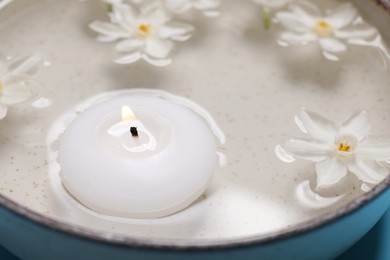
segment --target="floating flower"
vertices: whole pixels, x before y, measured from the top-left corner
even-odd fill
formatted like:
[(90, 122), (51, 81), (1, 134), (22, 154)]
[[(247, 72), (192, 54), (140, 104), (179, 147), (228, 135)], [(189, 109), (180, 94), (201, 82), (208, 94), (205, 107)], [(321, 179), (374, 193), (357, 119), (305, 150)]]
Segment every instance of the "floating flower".
[(362, 20), (357, 11), (351, 4), (347, 3), (340, 6), (336, 9), (332, 11), (327, 15), (323, 15), (320, 9), (311, 3), (305, 2), (305, 5), (300, 6), (292, 3), (289, 7), (290, 11), (277, 12), (276, 16), (277, 20), (289, 31), (282, 33), (279, 42), (282, 45), (297, 44), (305, 44), (309, 42), (317, 41), (322, 49), (324, 56), (330, 60), (338, 60), (337, 54), (347, 51), (346, 43), (350, 40), (370, 38), (377, 34), (377, 30), (361, 22)]
[(296, 117), (295, 120), (302, 132), (310, 137), (306, 139), (292, 139), (280, 146), (276, 146), (276, 154), (282, 159), (291, 156), (293, 158), (300, 158), (315, 162), (317, 178), (317, 188), (327, 188), (336, 184), (350, 172), (356, 175), (361, 181), (371, 184), (376, 184), (383, 180), (389, 173), (389, 169), (384, 163), (390, 160), (390, 140), (367, 138), (370, 132), (371, 128), (368, 118), (367, 113), (363, 111), (354, 115), (342, 124), (338, 126), (319, 115), (303, 109)]
[(191, 25), (172, 21), (171, 19), (158, 3), (141, 7), (138, 13), (131, 5), (120, 3), (112, 4), (112, 12), (110, 12), (111, 22), (107, 22), (95, 21), (90, 24), (91, 29), (101, 34), (98, 38), (99, 41), (110, 42), (122, 39), (116, 46), (116, 50), (120, 52), (128, 53), (128, 54), (115, 60), (116, 63), (123, 64), (128, 64), (143, 59), (153, 65), (158, 66), (165, 66), (171, 64), (171, 59), (168, 57), (173, 48), (172, 40), (180, 41), (184, 41), (190, 38), (194, 29)]
[(205, 16), (211, 17), (215, 17), (219, 15), (220, 13), (218, 9), (219, 8), (221, 4), (221, 0), (165, 0), (165, 4), (168, 10), (174, 13), (178, 13), (179, 14), (184, 13), (192, 9), (196, 9), (201, 11)]
[(32, 56), (23, 60), (12, 63), (4, 60), (0, 60), (0, 119), (3, 119), (7, 114), (8, 106), (18, 104), (26, 101), (33, 96), (33, 92), (30, 87), (30, 83), (27, 79), (30, 77), (36, 72), (38, 67), (41, 63), (41, 58), (37, 56)]

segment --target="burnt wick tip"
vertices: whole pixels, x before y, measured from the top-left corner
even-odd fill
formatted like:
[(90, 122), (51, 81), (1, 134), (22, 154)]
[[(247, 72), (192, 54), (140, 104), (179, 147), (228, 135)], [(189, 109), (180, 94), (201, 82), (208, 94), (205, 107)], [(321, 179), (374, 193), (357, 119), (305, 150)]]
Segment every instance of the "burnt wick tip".
[(137, 127), (130, 127), (130, 132), (133, 137), (138, 137), (139, 136), (138, 133)]

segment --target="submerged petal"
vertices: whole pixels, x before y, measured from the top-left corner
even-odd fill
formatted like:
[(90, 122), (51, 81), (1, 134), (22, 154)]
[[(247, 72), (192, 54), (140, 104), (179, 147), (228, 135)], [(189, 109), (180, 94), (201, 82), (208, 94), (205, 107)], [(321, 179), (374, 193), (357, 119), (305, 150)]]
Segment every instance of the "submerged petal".
[(312, 33), (297, 33), (289, 32), (285, 32), (281, 34), (280, 39), (281, 40), (289, 44), (304, 44), (317, 40), (317, 36)]
[(344, 161), (336, 156), (334, 156), (316, 164), (317, 180), (317, 188), (328, 188), (338, 183), (342, 178), (346, 176), (347, 172), (347, 167)]
[(122, 64), (128, 64), (133, 63), (137, 61), (141, 58), (141, 56), (140, 52), (136, 52), (128, 55), (126, 55), (115, 60), (115, 63)]
[(1, 103), (0, 104), (0, 120), (6, 117), (7, 113), (7, 106)]
[(334, 30), (334, 33), (335, 37), (343, 39), (364, 39), (372, 37), (378, 33), (378, 31), (374, 28), (365, 28), (367, 29), (348, 30)]
[(164, 26), (160, 28), (159, 32), (159, 36), (162, 38), (168, 38), (176, 40), (180, 40), (184, 35), (186, 40), (187, 39), (191, 37), (194, 30), (194, 27), (188, 24), (177, 22), (170, 22)]
[(41, 64), (42, 63), (42, 59), (40, 56), (34, 55), (24, 59), (16, 62), (10, 65), (10, 75), (15, 76), (31, 76), (37, 72), (38, 68)]
[(323, 50), (323, 54), (325, 58), (331, 61), (337, 61), (341, 59), (336, 55), (335, 54), (324, 51)]
[(383, 180), (388, 174), (389, 173), (388, 169), (374, 161), (375, 160), (366, 160), (359, 157), (356, 157), (354, 161), (351, 161), (348, 165), (349, 170), (357, 176), (361, 181), (369, 183), (376, 184)]
[(21, 103), (27, 100), (33, 96), (33, 94), (26, 85), (22, 82), (18, 82), (10, 85), (7, 85), (3, 92), (3, 93), (0, 97), (0, 103), (4, 104), (5, 105), (11, 105)]
[(313, 138), (327, 142), (333, 142), (336, 135), (338, 131), (336, 127), (332, 122), (318, 114), (305, 110), (307, 109), (302, 109), (300, 113), (295, 117), (295, 121), (301, 130), (303, 132), (313, 137)]
[(339, 8), (335, 9), (331, 15), (329, 15), (327, 19), (332, 26), (333, 27), (337, 29), (342, 28), (350, 24), (356, 17), (358, 13), (354, 6), (349, 3), (348, 3), (341, 5)]
[(347, 49), (346, 45), (339, 40), (335, 38), (320, 38), (319, 41), (319, 43), (321, 47), (325, 52), (332, 53), (337, 53), (346, 51)]
[(291, 139), (281, 146), (288, 153), (296, 157), (316, 162), (322, 161), (326, 159), (330, 148), (328, 144), (309, 139), (303, 140), (305, 139)]
[(149, 56), (145, 54), (143, 54), (142, 57), (144, 60), (153, 65), (156, 66), (160, 67), (167, 66), (170, 64), (171, 64), (172, 60), (170, 59), (156, 59)]

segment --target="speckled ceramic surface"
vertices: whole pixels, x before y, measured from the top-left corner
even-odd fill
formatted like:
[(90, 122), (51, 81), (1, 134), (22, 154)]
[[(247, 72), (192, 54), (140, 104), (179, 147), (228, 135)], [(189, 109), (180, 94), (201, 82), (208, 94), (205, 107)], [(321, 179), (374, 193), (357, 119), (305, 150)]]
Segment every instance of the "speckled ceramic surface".
[[(125, 66), (118, 65), (111, 62), (116, 56), (111, 45), (95, 42), (95, 34), (86, 27), (92, 20), (104, 20), (106, 13), (96, 1), (63, 1), (45, 0), (35, 1), (19, 0), (1, 10), (0, 22), (1, 50), (5, 56), (18, 57), (37, 52), (45, 57), (45, 65), (34, 80), (42, 84), (38, 92), (53, 103), (48, 108), (36, 108), (27, 103), (10, 109), (7, 117), (0, 122), (0, 144), (4, 152), (0, 157), (0, 192), (8, 198), (50, 218), (89, 228), (138, 237), (194, 239), (206, 239), (237, 238), (276, 231), (319, 216), (349, 202), (363, 193), (357, 180), (351, 176), (343, 181), (342, 189), (349, 192), (337, 203), (327, 208), (314, 208), (304, 204), (296, 195), (296, 185), (313, 176), (313, 164), (301, 161), (291, 164), (284, 164), (273, 154), (274, 147), (289, 137), (299, 134), (292, 118), (303, 106), (339, 123), (356, 111), (368, 110), (376, 136), (387, 137), (390, 130), (390, 75), (379, 52), (372, 48), (352, 46), (339, 62), (327, 61), (320, 55), (315, 45), (298, 46), (291, 48), (284, 48), (276, 44), (277, 25), (272, 33), (262, 29), (258, 10), (249, 2), (225, 0), (221, 17), (215, 20), (203, 19), (196, 22), (197, 30), (192, 40), (177, 47), (173, 64), (165, 68), (156, 68), (142, 62)], [(49, 149), (56, 149), (58, 143), (49, 141), (48, 134), (52, 129), (55, 120), (86, 99), (99, 93), (124, 88), (139, 88), (162, 89), (194, 100), (211, 114), (226, 134), (227, 143), (219, 148), (226, 156), (228, 165), (217, 170), (211, 184), (203, 196), (187, 209), (166, 218), (149, 220), (112, 219), (86, 211), (61, 193), (57, 179), (48, 173), (58, 170), (57, 161), (49, 156)], [(385, 40), (390, 40), (386, 20), (368, 11), (377, 7), (373, 4), (354, 1), (365, 18), (379, 28)], [(196, 18), (182, 17), (188, 20)]]

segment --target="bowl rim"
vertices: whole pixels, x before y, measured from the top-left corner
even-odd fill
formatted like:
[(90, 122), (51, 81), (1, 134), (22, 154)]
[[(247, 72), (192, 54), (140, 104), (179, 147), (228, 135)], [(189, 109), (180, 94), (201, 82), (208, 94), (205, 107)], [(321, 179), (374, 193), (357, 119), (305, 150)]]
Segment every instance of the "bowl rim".
[(116, 234), (104, 231), (100, 231), (54, 219), (23, 206), (1, 194), (0, 195), (0, 205), (23, 218), (50, 230), (79, 238), (102, 243), (113, 246), (124, 246), (150, 249), (173, 250), (188, 250), (225, 249), (247, 246), (260, 245), (276, 241), (287, 239), (297, 235), (301, 235), (330, 224), (357, 211), (371, 202), (390, 188), (390, 175), (377, 185), (370, 191), (359, 196), (348, 203), (334, 210), (292, 226), (277, 231), (245, 237), (242, 236), (234, 238), (216, 239), (178, 239), (156, 238), (149, 238), (120, 234)]

